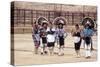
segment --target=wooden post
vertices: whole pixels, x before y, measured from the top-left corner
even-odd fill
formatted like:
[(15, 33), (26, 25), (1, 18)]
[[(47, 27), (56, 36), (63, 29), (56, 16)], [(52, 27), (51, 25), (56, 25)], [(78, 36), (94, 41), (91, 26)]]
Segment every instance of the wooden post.
[(74, 23), (74, 13), (72, 13), (72, 26)]
[[(25, 28), (25, 19), (26, 21), (25, 16), (25, 9), (24, 12), (24, 26)], [(24, 28), (23, 29), (23, 34), (24, 32)]]

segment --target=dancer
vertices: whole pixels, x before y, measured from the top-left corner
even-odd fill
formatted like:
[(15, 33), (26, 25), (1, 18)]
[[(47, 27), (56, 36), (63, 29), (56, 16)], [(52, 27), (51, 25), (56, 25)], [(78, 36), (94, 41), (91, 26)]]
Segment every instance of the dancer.
[(47, 24), (48, 26), (47, 21), (42, 21), (42, 26), (40, 28), (40, 43), (41, 51), (41, 55), (46, 54), (47, 54)]
[(35, 47), (35, 54), (38, 54), (38, 49), (40, 45), (40, 37), (39, 33), (40, 35), (38, 24), (36, 24), (36, 21), (33, 26), (32, 37), (34, 41)]
[(93, 35), (93, 31), (90, 27), (90, 22), (88, 20), (87, 23), (86, 22), (85, 27), (82, 32), (83, 33), (83, 37), (85, 42), (84, 46), (85, 44), (85, 57), (87, 58), (91, 58), (91, 38)]
[(64, 51), (63, 53), (64, 49), (64, 40), (66, 36), (64, 35), (66, 34), (64, 28), (63, 27), (63, 23), (59, 23), (58, 25), (57, 32), (57, 36), (59, 43), (59, 51), (58, 55), (60, 56), (64, 55)]
[[(89, 17), (87, 17), (83, 19), (82, 24), (84, 28), (86, 28), (86, 24), (90, 25), (89, 26), (89, 30), (90, 29), (95, 32), (94, 30), (95, 30), (96, 23), (94, 19), (94, 21)], [(90, 41), (91, 39), (91, 52), (93, 49), (93, 42), (91, 37)]]
[(81, 29), (80, 29), (78, 24), (76, 24), (75, 27), (76, 28), (72, 30), (72, 35), (74, 38), (74, 46), (76, 53), (77, 57), (80, 57), (80, 52), (81, 40)]
[(54, 46), (55, 42), (55, 28), (54, 28), (52, 23), (50, 23), (48, 28), (47, 31), (47, 44), (48, 48), (49, 52), (48, 50), (49, 54), (49, 55), (53, 55), (54, 51), (54, 48), (55, 44)]

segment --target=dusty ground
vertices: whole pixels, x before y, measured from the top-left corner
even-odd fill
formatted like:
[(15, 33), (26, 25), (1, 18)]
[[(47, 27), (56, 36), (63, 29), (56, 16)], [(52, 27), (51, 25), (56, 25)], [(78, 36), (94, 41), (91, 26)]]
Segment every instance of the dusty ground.
[[(68, 36), (65, 41), (65, 45), (66, 47), (64, 51), (65, 55), (63, 56), (53, 55), (51, 56), (47, 55), (43, 55), (43, 56), (39, 54), (38, 55), (34, 54), (34, 45), (31, 34), (15, 34), (14, 37), (14, 49), (15, 55), (14, 53), (15, 57), (15, 65), (29, 65), (36, 64), (34, 65), (39, 64), (50, 64), (54, 63), (52, 64), (57, 63), (63, 63), (78, 62), (92, 61), (96, 61), (97, 59), (97, 36), (93, 36), (93, 42), (94, 46), (93, 44), (95, 50), (92, 52), (92, 58), (90, 59), (85, 59), (84, 55), (83, 42), (81, 45), (81, 51), (80, 49), (81, 53), (81, 57), (80, 58), (76, 58), (76, 55), (74, 49), (73, 39), (71, 35), (69, 33)], [(55, 51), (57, 51), (57, 48), (55, 48)]]

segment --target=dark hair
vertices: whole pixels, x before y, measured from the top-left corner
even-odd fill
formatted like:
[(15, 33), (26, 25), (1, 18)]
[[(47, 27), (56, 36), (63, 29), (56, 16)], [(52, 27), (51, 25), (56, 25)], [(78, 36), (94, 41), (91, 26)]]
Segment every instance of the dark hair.
[(75, 26), (79, 27), (78, 23), (77, 25), (76, 23)]
[(53, 24), (51, 23), (53, 22), (49, 21), (50, 24)]
[(84, 27), (86, 28), (87, 27), (90, 29), (94, 28), (88, 24), (87, 23)]
[[(63, 26), (63, 25), (64, 24), (60, 23), (58, 24), (58, 28), (61, 28), (62, 30)], [(60, 27), (61, 24), (62, 26)]]
[(44, 24), (49, 25), (46, 23), (42, 23), (42, 26), (46, 25)]

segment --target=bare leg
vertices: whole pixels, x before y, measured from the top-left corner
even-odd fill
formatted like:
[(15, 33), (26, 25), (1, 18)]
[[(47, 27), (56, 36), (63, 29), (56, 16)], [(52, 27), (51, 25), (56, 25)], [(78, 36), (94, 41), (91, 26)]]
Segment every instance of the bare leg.
[(49, 49), (49, 55), (52, 55), (52, 47), (47, 48)]
[(47, 54), (47, 44), (44, 44), (44, 53)]
[(37, 47), (33, 48), (36, 50), (34, 50), (36, 55), (38, 52), (38, 48)]
[(84, 57), (89, 58), (91, 57), (91, 45), (84, 45), (86, 46), (85, 49), (86, 51), (85, 52), (86, 56)]
[(59, 55), (61, 54), (61, 46), (59, 46), (58, 56)]
[(80, 56), (80, 50), (76, 50), (77, 57), (79, 58)]
[(64, 46), (60, 46), (58, 55), (60, 56), (64, 55), (63, 50), (64, 50)]

